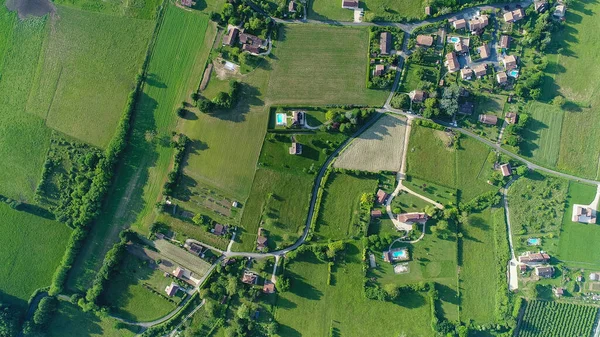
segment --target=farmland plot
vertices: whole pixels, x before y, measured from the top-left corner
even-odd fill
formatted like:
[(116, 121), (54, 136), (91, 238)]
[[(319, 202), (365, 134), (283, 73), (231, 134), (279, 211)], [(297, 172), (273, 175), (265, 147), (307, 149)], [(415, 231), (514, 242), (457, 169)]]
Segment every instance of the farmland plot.
[(593, 326), (598, 311), (597, 307), (577, 305), (571, 304), (546, 301), (532, 301), (527, 303), (525, 313), (519, 327), (519, 337), (535, 337), (539, 336), (550, 337), (581, 336), (591, 336)]
[(400, 169), (404, 147), (404, 142), (406, 127), (406, 120), (400, 116), (392, 115), (386, 115), (381, 118), (372, 126), (353, 141), (351, 145), (342, 153), (334, 163), (334, 167), (356, 170), (375, 172), (384, 171), (399, 171)]

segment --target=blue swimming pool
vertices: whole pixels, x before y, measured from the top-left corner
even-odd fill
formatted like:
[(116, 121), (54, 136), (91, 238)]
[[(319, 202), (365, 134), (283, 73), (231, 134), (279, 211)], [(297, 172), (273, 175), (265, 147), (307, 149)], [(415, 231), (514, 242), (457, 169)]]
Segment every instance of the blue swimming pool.
[(460, 38), (458, 37), (452, 36), (454, 37), (450, 37), (449, 40), (451, 43), (455, 43), (460, 42)]
[(406, 251), (402, 250), (400, 251), (396, 251), (392, 253), (392, 257), (395, 259), (401, 259), (406, 257)]
[(282, 113), (277, 113), (276, 116), (276, 124), (279, 125), (285, 125), (286, 123), (286, 114)]
[(519, 74), (519, 71), (517, 69), (513, 69), (508, 72), (508, 75), (512, 77), (517, 78)]
[(527, 241), (528, 245), (540, 245), (541, 241), (541, 239), (539, 238), (529, 238)]

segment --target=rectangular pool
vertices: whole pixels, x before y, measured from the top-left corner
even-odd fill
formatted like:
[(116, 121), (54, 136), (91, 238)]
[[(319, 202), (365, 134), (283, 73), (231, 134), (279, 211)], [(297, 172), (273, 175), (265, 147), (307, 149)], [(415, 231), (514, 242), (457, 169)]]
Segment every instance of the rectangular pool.
[(280, 126), (281, 125), (286, 125), (287, 123), (287, 118), (286, 114), (282, 113), (277, 113), (276, 116), (276, 125)]
[(541, 239), (539, 238), (529, 238), (527, 241), (528, 245), (536, 245), (536, 246), (541, 244)]

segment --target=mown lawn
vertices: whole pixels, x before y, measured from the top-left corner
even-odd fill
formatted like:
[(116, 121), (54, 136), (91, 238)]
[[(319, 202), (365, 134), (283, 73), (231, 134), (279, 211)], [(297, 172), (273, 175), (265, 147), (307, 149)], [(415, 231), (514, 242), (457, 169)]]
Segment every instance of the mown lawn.
[[(164, 276), (164, 272), (148, 264), (148, 261), (143, 261), (134, 255), (126, 254), (115, 275), (111, 276), (111, 280), (103, 294), (103, 300), (111, 309), (111, 311), (119, 317), (129, 320), (138, 322), (149, 321), (162, 317), (171, 311), (176, 307), (175, 303), (170, 302), (163, 297), (150, 291), (146, 286), (150, 287), (161, 294), (166, 296), (165, 289), (174, 280)], [(178, 302), (181, 298), (174, 296), (173, 299)]]
[[(417, 89), (419, 85), (422, 81), (427, 81), (433, 83), (437, 83), (438, 73), (438, 69), (434, 67), (425, 66), (418, 64), (414, 63), (410, 63), (406, 72), (405, 80), (402, 83), (398, 91), (408, 93), (412, 91)], [(417, 75), (418, 69), (423, 69), (424, 73), (423, 79)]]
[(452, 204), (456, 205), (458, 198), (458, 192), (456, 189), (438, 185), (422, 179), (417, 178), (413, 176), (408, 176), (406, 180), (402, 182), (404, 186), (421, 195), (429, 198), (444, 205)]
[(447, 146), (445, 142), (450, 138), (442, 131), (435, 130), (428, 128), (415, 125), (412, 128), (407, 151), (407, 174), (416, 177), (445, 186), (452, 187), (456, 186), (457, 177), (455, 160), (456, 150), (451, 146)]
[(54, 316), (45, 332), (51, 337), (75, 336), (82, 337), (91, 337), (95, 336), (112, 337), (130, 337), (135, 336), (138, 331), (136, 327), (132, 327), (120, 329), (114, 328), (118, 321), (109, 317), (100, 317), (91, 312), (85, 313), (78, 306), (65, 301), (61, 301), (58, 307), (58, 311)]
[(559, 156), (561, 138), (561, 133), (564, 113), (561, 109), (555, 106), (538, 102), (534, 102), (529, 105), (527, 112), (530, 116), (528, 124), (523, 133), (523, 141), (520, 146), (520, 151), (521, 155), (531, 158), (545, 166), (555, 167)]
[(91, 12), (95, 12), (107, 14), (113, 16), (126, 16), (132, 18), (137, 18), (149, 20), (154, 19), (156, 16), (157, 7), (163, 2), (159, 0), (137, 0), (129, 2), (124, 2), (116, 0), (99, 1), (89, 0), (56, 0), (55, 3), (62, 5), (76, 8)]
[(600, 240), (600, 226), (593, 224), (584, 224), (572, 222), (572, 218), (573, 204), (581, 204), (588, 205), (594, 198), (598, 187), (575, 182), (570, 182), (569, 185), (562, 224), (562, 228), (560, 237), (558, 255), (561, 260), (583, 267), (593, 267), (600, 268), (600, 253), (596, 250), (584, 249), (581, 247), (589, 247)]
[(317, 105), (332, 104), (357, 104), (379, 106), (383, 104), (389, 92), (382, 90), (370, 90), (366, 88), (366, 83), (368, 55), (368, 30), (361, 28), (337, 27), (318, 25), (287, 25), (281, 28), (279, 41), (274, 42), (273, 55), (279, 60), (271, 73), (269, 84), (269, 97), (273, 103), (296, 104), (313, 104)]
[(584, 109), (579, 112), (565, 112), (565, 116), (563, 121), (558, 162), (557, 167), (562, 170), (585, 177), (597, 180), (600, 176), (600, 169), (598, 152), (600, 154), (600, 134), (597, 127), (600, 123), (600, 115), (597, 110), (591, 109)]
[(491, 150), (488, 146), (470, 137), (462, 137), (460, 140), (460, 148), (457, 152), (456, 160), (457, 186), (460, 191), (460, 202), (467, 202), (479, 195), (492, 190), (494, 187), (486, 183), (490, 171), (493, 170), (493, 166), (489, 164), (487, 160)]
[[(396, 303), (375, 301), (366, 299), (363, 294), (363, 285), (364, 279), (360, 254), (361, 248), (355, 243), (350, 243), (343, 258), (333, 268), (334, 285), (327, 285), (328, 268), (326, 263), (321, 262), (310, 252), (301, 255), (290, 263), (286, 272), (291, 278), (291, 291), (280, 294), (277, 303), (276, 319), (280, 325), (279, 334), (283, 336), (329, 336), (330, 329), (342, 336), (369, 336), (376, 337), (391, 336), (434, 336), (431, 327), (431, 312), (427, 297), (420, 293), (406, 292)], [(394, 318), (383, 321), (383, 317)]]
[(44, 125), (44, 120), (37, 116), (26, 113), (27, 107), (27, 101), (34, 81), (39, 58), (47, 31), (47, 23), (45, 18), (31, 18), (26, 21), (16, 20), (16, 13), (8, 12), (5, 6), (0, 6), (0, 27), (2, 31), (0, 42), (0, 158), (0, 194), (24, 201), (32, 202), (35, 189), (41, 176), (42, 167), (49, 144), (51, 130)]
[(124, 154), (125, 161), (118, 167), (116, 180), (107, 198), (107, 202), (97, 222), (93, 226), (88, 240), (75, 264), (68, 281), (68, 288), (72, 290), (82, 290), (88, 287), (106, 251), (117, 241), (120, 230), (129, 226), (143, 233), (148, 232), (148, 227), (155, 217), (154, 206), (158, 200), (173, 158), (173, 150), (169, 145), (169, 140), (177, 122), (176, 108), (196, 89), (208, 55), (215, 31), (214, 23), (209, 24), (208, 16), (181, 10), (174, 6), (168, 6), (148, 69), (149, 76), (144, 85), (144, 89), (136, 105), (133, 127), (129, 146)]
[(31, 113), (45, 119), (48, 126), (90, 144), (100, 147), (105, 147), (113, 136), (117, 124), (124, 111), (128, 95), (134, 85), (145, 55), (149, 39), (155, 25), (153, 21), (119, 17), (59, 6), (57, 14), (51, 20), (52, 29), (48, 29), (48, 35), (36, 74), (36, 81), (32, 89), (27, 110)]
[(353, 10), (341, 8), (341, 2), (334, 0), (315, 0), (311, 1), (310, 0), (307, 10), (308, 19), (323, 20), (348, 21), (353, 21)]
[[(421, 0), (409, 0), (400, 2), (391, 0), (367, 0), (360, 2), (360, 7), (367, 11), (365, 17), (393, 15), (392, 20), (403, 18), (421, 18), (424, 14), (424, 2)], [(341, 2), (334, 0), (314, 0), (309, 7), (308, 15), (310, 19), (320, 20), (353, 21), (353, 11), (348, 9), (341, 8)]]
[(370, 177), (358, 177), (353, 175), (336, 173), (331, 173), (327, 182), (323, 195), (316, 226), (315, 234), (322, 240), (337, 240), (351, 237), (360, 233), (359, 219), (360, 215), (360, 198), (363, 193), (375, 193), (378, 185), (378, 180)]
[(35, 289), (50, 285), (52, 276), (61, 259), (71, 231), (66, 225), (21, 211), (14, 210), (4, 203), (0, 203), (0, 259), (0, 273), (4, 276), (0, 277), (0, 301), (14, 304), (26, 309), (28, 299)]

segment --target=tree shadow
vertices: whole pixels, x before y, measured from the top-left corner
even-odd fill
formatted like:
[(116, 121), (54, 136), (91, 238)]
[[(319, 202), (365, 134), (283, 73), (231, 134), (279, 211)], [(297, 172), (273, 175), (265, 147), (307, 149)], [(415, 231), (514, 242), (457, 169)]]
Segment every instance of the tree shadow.
[(212, 117), (227, 121), (238, 122), (242, 122), (246, 120), (246, 114), (255, 106), (263, 106), (264, 102), (259, 98), (262, 94), (258, 88), (245, 83), (241, 83), (241, 89), (239, 95), (239, 101), (234, 109), (226, 110), (218, 110), (209, 114)]
[(280, 336), (293, 337), (302, 337), (302, 334), (297, 330), (291, 327), (286, 325), (280, 324), (279, 326), (278, 333)]
[(281, 296), (279, 296), (277, 302), (277, 308), (280, 309), (294, 309), (298, 306), (297, 305), (296, 303), (291, 301), (288, 299)]
[(145, 79), (146, 84), (147, 84), (154, 87), (161, 88), (167, 88), (166, 84), (165, 83), (161, 81), (160, 77), (156, 74), (148, 74)]

